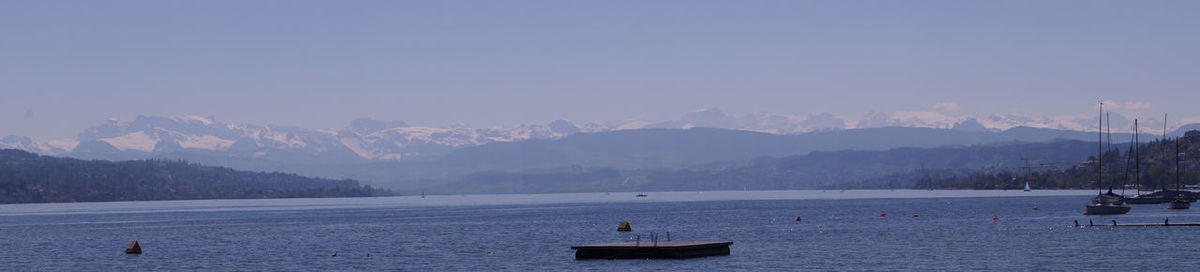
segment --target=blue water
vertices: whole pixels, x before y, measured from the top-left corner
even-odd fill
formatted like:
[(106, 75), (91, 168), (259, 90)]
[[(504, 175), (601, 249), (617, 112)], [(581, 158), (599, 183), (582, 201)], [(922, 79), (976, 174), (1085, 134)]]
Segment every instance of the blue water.
[[(420, 270), (582, 270), (586, 271), (669, 270), (707, 271), (750, 270), (1105, 270), (1184, 271), (1200, 267), (1197, 257), (1200, 227), (1073, 227), (1073, 220), (1100, 224), (1146, 222), (1200, 222), (1200, 210), (1171, 211), (1160, 205), (1136, 205), (1129, 214), (1114, 216), (1081, 216), (1091, 191), (882, 191), (652, 192), (645, 198), (632, 197), (635, 193), (449, 196), (336, 199), (230, 200), (0, 205), (0, 262), (5, 270), (27, 271), (130, 270)], [(651, 230), (678, 241), (734, 241), (730, 255), (686, 260), (574, 260), (571, 245), (627, 241), (639, 233), (645, 240)], [(139, 239), (145, 254), (125, 255), (122, 250), (131, 239)], [(614, 231), (619, 221), (629, 221), (635, 232), (622, 233)]]

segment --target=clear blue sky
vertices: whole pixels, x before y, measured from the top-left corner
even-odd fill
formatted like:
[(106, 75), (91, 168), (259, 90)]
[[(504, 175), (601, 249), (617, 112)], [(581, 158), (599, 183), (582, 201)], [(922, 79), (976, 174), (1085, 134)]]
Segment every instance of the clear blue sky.
[(355, 117), (406, 121), (413, 124), (440, 126), (459, 121), (475, 126), (541, 123), (563, 118), (585, 122), (634, 118), (665, 121), (695, 108), (718, 107), (735, 114), (762, 111), (797, 114), (827, 112), (851, 118), (869, 111), (928, 110), (935, 102), (958, 102), (964, 115), (1019, 114), (1038, 116), (1092, 113), (1096, 99), (1149, 102), (1146, 115), (1200, 116), (1200, 1), (394, 1), (1, 1), (0, 6), (0, 135), (15, 134), (43, 138), (66, 137), (110, 117), (129, 119), (137, 115), (212, 115), (224, 122), (339, 128)]

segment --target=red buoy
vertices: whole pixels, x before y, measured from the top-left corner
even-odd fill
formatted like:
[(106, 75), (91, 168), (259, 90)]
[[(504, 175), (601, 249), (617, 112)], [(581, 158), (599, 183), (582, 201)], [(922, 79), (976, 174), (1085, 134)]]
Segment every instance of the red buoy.
[(913, 217), (919, 217), (918, 214), (913, 214)]
[(795, 221), (800, 222), (802, 221), (802, 218), (801, 217), (797, 217)]
[(1088, 215), (1088, 213), (1087, 212), (1083, 212), (1083, 215)]
[(880, 216), (882, 217), (886, 216), (886, 213), (881, 213)]
[(1034, 206), (1033, 209), (1033, 210), (1037, 210), (1040, 208), (1038, 206)]
[(995, 216), (991, 219), (994, 220), (998, 220), (998, 216)]

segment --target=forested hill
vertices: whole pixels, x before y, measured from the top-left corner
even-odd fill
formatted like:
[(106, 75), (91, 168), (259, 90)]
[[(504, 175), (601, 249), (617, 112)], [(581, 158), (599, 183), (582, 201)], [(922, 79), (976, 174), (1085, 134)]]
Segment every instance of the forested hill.
[(351, 197), (385, 195), (391, 192), (358, 185), (355, 180), (335, 180), (305, 177), (292, 174), (240, 171), (222, 167), (211, 167), (179, 161), (149, 160), (113, 162), (109, 161), (94, 161), (42, 156), (15, 149), (0, 149), (0, 203), (82, 202), (105, 201), (212, 199), (255, 198), (340, 197)]
[[(1200, 184), (1200, 131), (1193, 130), (1185, 133), (1183, 137), (1164, 140), (1154, 140), (1141, 144), (1137, 159), (1130, 155), (1128, 145), (1106, 150), (1102, 156), (1103, 178), (1099, 178), (1095, 154), (1081, 160), (1080, 164), (1061, 169), (1042, 169), (1031, 171), (1027, 176), (1021, 171), (975, 171), (967, 173), (932, 173), (928, 175), (919, 175), (915, 173), (904, 176), (888, 177), (895, 180), (908, 180), (917, 189), (1015, 189), (1024, 187), (1024, 181), (1028, 181), (1034, 189), (1073, 189), (1120, 188), (1125, 185), (1148, 190), (1176, 187), (1176, 164), (1179, 170), (1178, 179), (1182, 186), (1190, 186)], [(1093, 153), (1098, 148), (1093, 141)]]

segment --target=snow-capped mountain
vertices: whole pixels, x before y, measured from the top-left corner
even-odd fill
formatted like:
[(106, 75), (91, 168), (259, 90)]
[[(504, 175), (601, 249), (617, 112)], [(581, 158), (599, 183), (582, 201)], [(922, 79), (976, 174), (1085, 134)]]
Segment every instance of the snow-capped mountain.
[[(828, 113), (822, 113), (803, 115), (795, 115), (761, 112), (737, 116), (727, 114), (718, 109), (703, 109), (684, 114), (681, 119), (645, 125), (652, 128), (676, 128), (707, 127), (753, 131), (778, 134), (797, 134), (818, 131), (891, 127), (912, 127), (988, 131), (1000, 131), (1022, 126), (1027, 127), (1082, 131), (1094, 131), (1096, 127), (1096, 120), (1094, 116), (1084, 115), (1070, 115), (1051, 117), (1029, 117), (1009, 114), (979, 117), (973, 116), (951, 116), (940, 112), (926, 111), (911, 111), (885, 112), (871, 111), (855, 119), (843, 119)], [(1125, 132), (1132, 131), (1133, 122), (1130, 118), (1117, 114), (1112, 116), (1113, 132)], [(1143, 125), (1149, 124), (1143, 119)]]
[(473, 128), (460, 124), (445, 128), (410, 126), (401, 122), (386, 122), (364, 118), (352, 121), (351, 125), (337, 132), (338, 141), (363, 159), (397, 160), (415, 158), (434, 158), (460, 147), (480, 145), (495, 142), (506, 142), (530, 139), (555, 138), (577, 133), (603, 131), (602, 126), (592, 123), (579, 126), (571, 122), (563, 120), (554, 121), (546, 125), (522, 125), (514, 127)]
[(847, 129), (846, 121), (827, 113), (803, 115), (791, 115), (762, 112), (738, 116), (729, 115), (718, 109), (712, 108), (699, 110), (684, 114), (681, 119), (644, 125), (649, 128), (679, 128), (706, 127), (753, 131), (777, 134), (795, 134), (816, 131)]
[[(314, 129), (289, 126), (230, 124), (215, 121), (212, 117), (196, 116), (180, 116), (166, 117), (140, 116), (131, 121), (112, 119), (83, 131), (74, 139), (39, 141), (27, 137), (9, 136), (0, 139), (0, 148), (16, 148), (48, 155), (64, 155), (84, 158), (127, 159), (154, 157), (172, 158), (179, 154), (198, 154), (225, 157), (261, 158), (276, 161), (338, 163), (390, 160), (436, 159), (456, 149), (498, 142), (558, 138), (573, 134), (647, 128), (680, 128), (707, 127), (781, 134), (798, 134), (819, 131), (889, 127), (921, 127), (983, 132), (1006, 130), (1018, 126), (1080, 131), (1095, 131), (1096, 118), (1086, 115), (1069, 115), (1054, 117), (1028, 117), (1016, 115), (966, 116), (951, 116), (938, 112), (909, 111), (887, 113), (872, 111), (856, 119), (848, 120), (826, 113), (795, 115), (762, 112), (735, 116), (716, 109), (703, 109), (684, 114), (679, 119), (656, 123), (638, 119), (632, 119), (600, 123), (590, 122), (581, 124), (565, 120), (557, 120), (544, 125), (523, 125), (504, 127), (475, 128), (460, 124), (447, 127), (414, 126), (401, 121), (384, 121), (361, 118), (340, 129)], [(1132, 121), (1122, 114), (1111, 116), (1114, 132), (1132, 131)], [(1162, 125), (1144, 121), (1143, 126), (1149, 127)]]
[(131, 121), (112, 119), (82, 131), (76, 139), (39, 142), (27, 137), (9, 136), (0, 139), (0, 148), (17, 148), (49, 155), (64, 155), (88, 158), (128, 158), (149, 157), (180, 152), (196, 152), (248, 158), (262, 158), (283, 161), (351, 162), (369, 160), (398, 160), (435, 158), (457, 148), (499, 142), (561, 137), (571, 134), (604, 131), (609, 130), (608, 126), (596, 123), (577, 124), (562, 119), (545, 125), (523, 125), (512, 127), (472, 128), (461, 124), (445, 128), (412, 126), (400, 121), (382, 121), (365, 118), (354, 120), (347, 126), (339, 130), (312, 129), (288, 126), (237, 125), (218, 122), (211, 117), (191, 116), (158, 117), (140, 116)]
[(0, 138), (0, 148), (6, 148), (19, 149), (38, 152), (45, 154), (64, 154), (75, 148), (78, 142), (73, 140), (58, 140), (38, 142), (29, 137), (11, 135)]
[[(927, 111), (899, 111), (890, 113), (871, 111), (855, 119), (843, 119), (828, 113), (801, 115), (778, 114), (762, 112), (737, 116), (726, 114), (718, 109), (704, 109), (685, 114), (680, 119), (646, 125), (647, 127), (666, 128), (708, 127), (754, 131), (778, 134), (797, 134), (818, 131), (891, 127), (914, 127), (982, 131), (1002, 131), (1017, 127), (1025, 127), (1080, 131), (1096, 131), (1097, 121), (1096, 116), (1083, 114), (1048, 117), (1032, 117), (1010, 114), (982, 116), (952, 116), (941, 112)], [(1112, 132), (1133, 132), (1133, 119), (1120, 113), (1110, 115)], [(1162, 127), (1162, 122), (1155, 120), (1140, 120), (1144, 130), (1151, 127)]]

